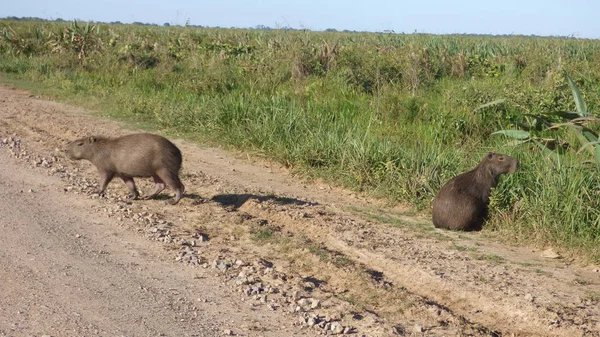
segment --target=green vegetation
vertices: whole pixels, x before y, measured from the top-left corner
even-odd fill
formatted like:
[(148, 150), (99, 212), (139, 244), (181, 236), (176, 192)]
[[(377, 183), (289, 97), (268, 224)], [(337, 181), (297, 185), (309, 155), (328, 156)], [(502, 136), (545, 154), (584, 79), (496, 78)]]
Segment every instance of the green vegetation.
[(476, 254), (474, 255), (475, 259), (480, 260), (484, 260), (498, 264), (505, 262), (506, 260), (502, 257), (492, 253), (487, 253), (489, 254)]
[(459, 251), (468, 251), (475, 252), (479, 249), (478, 248), (469, 246), (465, 246), (454, 244), (450, 247), (452, 248)]
[[(567, 73), (566, 77), (573, 93), (575, 104), (577, 108), (576, 112), (552, 111), (549, 113), (533, 115), (526, 115), (527, 122), (516, 123), (522, 129), (503, 130), (497, 131), (491, 134), (503, 134), (518, 140), (523, 144), (528, 142), (532, 142), (537, 145), (550, 157), (555, 160), (560, 160), (556, 157), (563, 151), (552, 151), (552, 148), (559, 146), (563, 150), (567, 149), (577, 150), (577, 154), (586, 149), (594, 156), (596, 166), (600, 164), (600, 149), (597, 132), (586, 125), (599, 123), (600, 120), (587, 111), (587, 107), (578, 87)], [(575, 148), (563, 140), (555, 138), (550, 138), (534, 137), (535, 133), (552, 131), (559, 128), (568, 128), (572, 133), (581, 145), (579, 149)], [(498, 100), (487, 104), (479, 108), (485, 107), (504, 101)], [(552, 121), (559, 118), (563, 119), (559, 124)]]
[(321, 262), (329, 262), (339, 268), (349, 267), (354, 265), (354, 261), (346, 256), (342, 253), (328, 249), (328, 248), (321, 244), (318, 244), (305, 237), (301, 238), (301, 245), (305, 247), (312, 254), (318, 257)]
[(591, 292), (587, 292), (583, 298), (583, 300), (592, 301), (590, 302), (596, 303), (600, 303), (600, 292), (598, 291), (589, 291)]
[[(596, 144), (590, 144), (585, 151), (567, 151), (569, 145), (581, 141), (571, 127), (544, 129), (542, 116), (556, 124), (562, 121), (556, 113), (581, 111), (581, 102), (576, 103), (564, 71), (568, 71), (586, 103), (587, 112), (598, 111), (600, 88), (600, 41), (551, 38), (447, 36), (248, 30), (10, 21), (0, 21), (0, 72), (9, 78), (42, 84), (60, 97), (79, 97), (100, 102), (110, 116), (144, 123), (164, 130), (193, 136), (265, 155), (309, 176), (321, 177), (342, 185), (396, 201), (407, 202), (426, 212), (439, 186), (453, 176), (475, 166), (487, 151), (505, 152), (521, 160), (521, 172), (504, 177), (492, 197), (489, 227), (521, 242), (552, 243), (578, 252), (600, 261), (600, 188), (594, 163)], [(490, 134), (498, 130), (518, 129), (523, 122), (534, 128), (534, 136), (548, 140), (543, 148), (533, 143), (508, 145), (505, 137)], [(589, 117), (584, 127), (597, 136), (598, 123)], [(562, 154), (549, 161), (546, 149)]]
[(252, 239), (259, 242), (259, 243), (263, 243), (268, 242), (274, 240), (273, 236), (273, 232), (268, 228), (263, 228), (252, 232), (253, 236), (252, 235)]
[(547, 276), (551, 276), (553, 275), (549, 272), (542, 270), (538, 268), (537, 267), (534, 271), (535, 273)]

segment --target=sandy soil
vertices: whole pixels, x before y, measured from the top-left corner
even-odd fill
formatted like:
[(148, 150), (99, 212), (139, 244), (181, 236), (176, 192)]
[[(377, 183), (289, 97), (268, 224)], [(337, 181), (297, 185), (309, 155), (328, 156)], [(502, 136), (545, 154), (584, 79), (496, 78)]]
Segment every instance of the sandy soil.
[[(164, 205), (170, 191), (151, 201), (129, 201), (124, 183), (116, 180), (110, 183), (106, 197), (94, 196), (98, 175), (90, 163), (68, 161), (55, 150), (70, 140), (92, 134), (115, 136), (137, 131), (93, 116), (90, 112), (0, 85), (0, 287), (0, 336), (208, 336), (228, 334), (243, 336), (293, 336), (349, 333), (358, 336), (600, 336), (600, 268), (530, 247), (508, 247), (488, 238), (490, 233), (457, 233), (434, 229), (429, 218), (412, 216), (409, 208), (387, 207), (376, 200), (324, 184), (305, 182), (276, 165), (243, 154), (205, 147), (170, 136), (184, 154), (183, 182), (187, 193), (177, 206)], [(151, 181), (137, 180), (142, 191), (152, 191)]]

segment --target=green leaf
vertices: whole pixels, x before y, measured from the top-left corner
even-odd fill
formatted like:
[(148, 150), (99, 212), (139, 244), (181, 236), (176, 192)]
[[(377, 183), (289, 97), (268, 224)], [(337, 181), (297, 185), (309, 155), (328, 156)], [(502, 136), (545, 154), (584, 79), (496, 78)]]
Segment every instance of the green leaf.
[[(598, 138), (592, 131), (588, 129), (584, 129), (582, 132), (584, 135), (589, 141), (589, 142), (582, 146), (582, 148), (599, 143)], [(594, 146), (593, 148), (593, 152), (596, 164), (596, 165), (600, 166), (600, 146)]]
[(594, 146), (595, 145), (600, 144), (600, 141), (595, 141), (593, 142), (589, 142), (584, 145), (581, 147), (580, 148), (577, 152), (578, 155), (581, 151), (582, 151), (590, 146)]
[(596, 165), (600, 167), (600, 146), (596, 146), (594, 147), (595, 149), (595, 159)]
[(551, 114), (557, 115), (564, 118), (568, 120), (577, 119), (575, 118), (585, 117), (579, 114), (581, 113), (577, 112), (555, 112)]
[(580, 149), (576, 152), (579, 153), (584, 150), (588, 150), (594, 157), (596, 165), (600, 166), (600, 146), (595, 146), (600, 143), (597, 136), (590, 130), (586, 128), (582, 130), (577, 127), (572, 125), (568, 125), (573, 134), (577, 137), (580, 142), (582, 146), (581, 145)]
[(522, 140), (518, 140), (516, 139), (508, 142), (507, 145), (512, 146), (517, 146), (526, 143), (530, 141), (529, 139)]
[(3, 29), (2, 34), (5, 39), (10, 42), (12, 41), (8, 32), (6, 29)]
[(598, 140), (598, 137), (590, 130), (586, 128), (582, 130), (582, 134), (586, 137), (586, 139), (592, 142), (594, 142)]
[(498, 99), (493, 101), (479, 106), (472, 111), (475, 112), (476, 112), (485, 108), (503, 103), (507, 100), (505, 99)]
[(508, 130), (500, 130), (492, 133), (492, 135), (495, 134), (500, 134), (516, 139), (520, 140), (524, 140), (530, 138), (530, 134), (528, 131), (520, 130), (510, 129)]
[(581, 117), (585, 117), (589, 115), (587, 111), (587, 107), (581, 93), (579, 89), (575, 83), (571, 78), (567, 71), (566, 76), (569, 84), (573, 93), (573, 94), (578, 112), (578, 113)]
[[(573, 135), (575, 135), (581, 144), (583, 146), (588, 143), (590, 142), (590, 139), (584, 135), (585, 133), (581, 131), (581, 127), (576, 125), (570, 124), (565, 124), (566, 127), (570, 130)], [(594, 153), (592, 148), (588, 149), (593, 156)], [(591, 141), (596, 141), (595, 140), (595, 139), (591, 139)]]
[(530, 125), (525, 123), (520, 122), (516, 122), (517, 125), (523, 129), (527, 131), (529, 131), (533, 129), (534, 128)]

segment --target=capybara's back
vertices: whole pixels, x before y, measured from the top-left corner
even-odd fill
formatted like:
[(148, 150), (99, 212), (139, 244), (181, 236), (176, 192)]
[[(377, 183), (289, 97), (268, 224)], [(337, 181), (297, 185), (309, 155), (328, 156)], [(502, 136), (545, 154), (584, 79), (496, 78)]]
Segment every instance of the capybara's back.
[(163, 169), (173, 174), (178, 174), (181, 167), (182, 157), (180, 150), (171, 142), (165, 138), (157, 135), (146, 133), (133, 134), (113, 139), (106, 144), (110, 147), (110, 162), (114, 164), (118, 172), (122, 172), (135, 177), (149, 177), (159, 170)]
[(456, 230), (463, 230), (468, 231), (481, 230), (483, 222), (487, 217), (490, 193), (492, 188), (496, 186), (500, 175), (513, 173), (517, 171), (519, 165), (517, 160), (509, 156), (490, 152), (473, 170), (461, 174), (448, 181), (440, 190), (435, 197), (433, 205), (433, 223), (435, 227)]

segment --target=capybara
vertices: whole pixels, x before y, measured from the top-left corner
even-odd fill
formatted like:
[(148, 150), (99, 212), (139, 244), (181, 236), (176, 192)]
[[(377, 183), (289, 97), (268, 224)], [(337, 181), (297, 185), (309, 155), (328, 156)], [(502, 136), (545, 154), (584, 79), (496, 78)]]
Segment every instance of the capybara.
[(456, 230), (472, 231), (481, 230), (483, 222), (487, 217), (490, 193), (492, 188), (496, 186), (500, 175), (515, 173), (519, 167), (518, 161), (514, 158), (504, 154), (489, 152), (473, 170), (460, 174), (449, 181), (442, 187), (435, 197), (433, 204), (433, 223), (435, 227)]
[(97, 136), (92, 136), (75, 140), (67, 144), (64, 149), (67, 157), (73, 160), (79, 160), (84, 159), (89, 161), (97, 168), (100, 175), (100, 188), (97, 192), (102, 195), (110, 181), (115, 177), (121, 178), (131, 191), (130, 198), (137, 199), (139, 195), (133, 177), (152, 177), (157, 185), (154, 193), (143, 199), (151, 199), (165, 188), (165, 184), (176, 193), (175, 198), (168, 202), (173, 205), (178, 203), (184, 192), (184, 187), (179, 178), (179, 171), (181, 167), (182, 159), (181, 151), (171, 142), (162, 136), (146, 133), (138, 133), (115, 138), (109, 138)]

